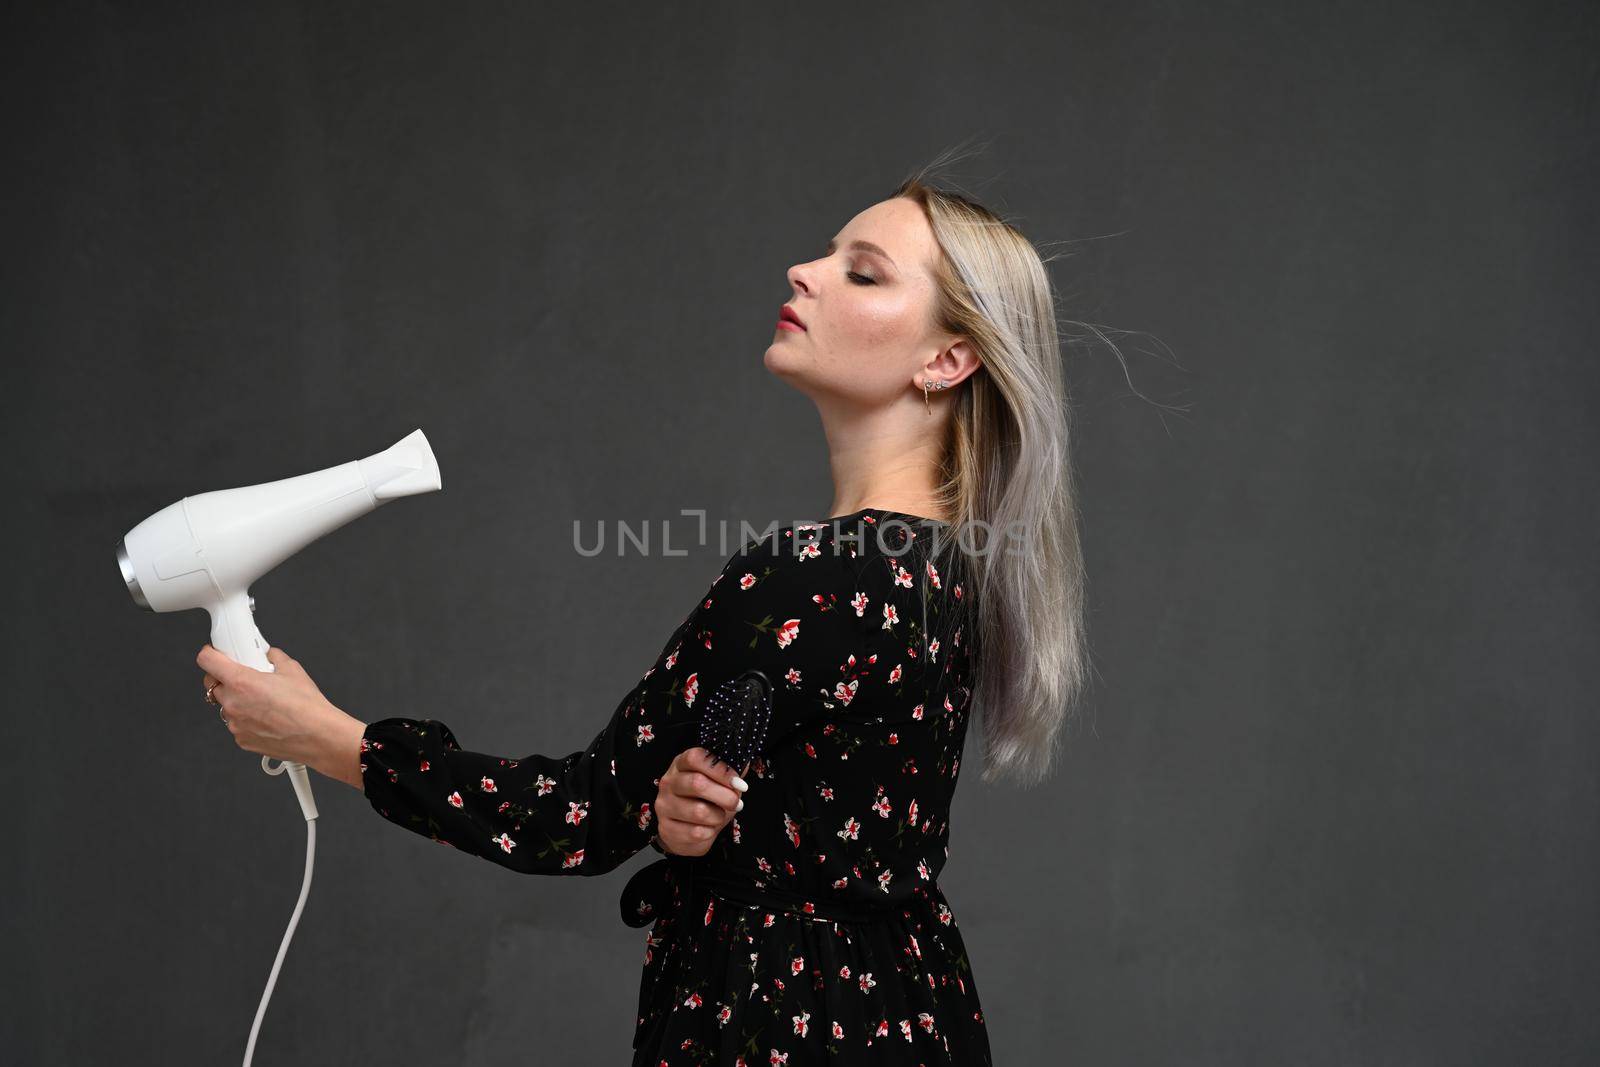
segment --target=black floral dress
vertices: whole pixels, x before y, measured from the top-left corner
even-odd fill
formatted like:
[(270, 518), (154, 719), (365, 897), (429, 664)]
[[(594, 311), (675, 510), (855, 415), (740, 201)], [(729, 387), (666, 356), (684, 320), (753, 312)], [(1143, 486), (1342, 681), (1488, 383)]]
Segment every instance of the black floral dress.
[(869, 508), (849, 516), (782, 527), (735, 552), (589, 747), (572, 755), (506, 758), (462, 750), (449, 727), (439, 721), (390, 718), (369, 723), (362, 741), (364, 794), (384, 819), (515, 871), (534, 874), (602, 875), (652, 843), (657, 783), (679, 753), (698, 744), (698, 719), (713, 688), (755, 667), (771, 681), (771, 718), (764, 746), (746, 774), (745, 804), (702, 857), (665, 856), (635, 872), (622, 894), (622, 921), (648, 930), (635, 1026), (634, 1065), (989, 1064), (985, 1021), (963, 941), (937, 879), (948, 854), (948, 819), (966, 735), (976, 634), (973, 592), (959, 573), (961, 557), (947, 524), (902, 513)]

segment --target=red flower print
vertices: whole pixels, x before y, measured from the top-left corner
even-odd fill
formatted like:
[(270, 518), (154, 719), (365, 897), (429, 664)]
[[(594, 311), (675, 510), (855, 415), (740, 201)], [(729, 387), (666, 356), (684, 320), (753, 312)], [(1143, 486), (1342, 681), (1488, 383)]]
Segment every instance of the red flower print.
[(888, 681), (892, 684), (900, 680), (902, 673), (902, 668), (900, 664), (897, 664), (891, 671), (888, 677)]
[(930, 641), (928, 650), (929, 652), (929, 663), (936, 662), (937, 655), (939, 650), (940, 644), (936, 637)]
[(517, 843), (503, 832), (498, 836), (491, 839), (498, 844), (505, 853), (510, 853)]
[(857, 617), (863, 617), (866, 608), (870, 600), (866, 594), (858, 591), (852, 599), (851, 603), (855, 610)]
[(484, 777), (480, 781), (480, 788), (482, 792), (488, 793), (492, 793), (496, 792), (496, 785), (492, 778)]
[(804, 970), (804, 961), (803, 957), (794, 957), (791, 961), (791, 975), (797, 975)]
[(578, 849), (576, 852), (568, 853), (562, 864), (562, 868), (570, 868), (578, 866), (583, 862), (585, 849)]
[(557, 781), (542, 774), (539, 774), (536, 779), (536, 785), (538, 790), (537, 795), (542, 796), (552, 791), (555, 787)]
[(876, 811), (882, 818), (888, 818), (892, 810), (890, 803), (885, 795), (880, 794), (872, 805), (872, 809)]
[(429, 762), (425, 757), (419, 761), (419, 770), (424, 772), (428, 770), (430, 766)]
[(898, 561), (894, 561), (893, 566), (895, 573), (894, 579), (896, 584), (907, 588), (911, 588), (913, 584), (913, 576), (910, 571), (901, 566)]
[(565, 817), (565, 822), (578, 826), (586, 815), (590, 804), (589, 800), (580, 802), (569, 802), (569, 809)]
[(685, 680), (683, 692), (686, 706), (692, 707), (698, 690), (697, 672), (690, 674), (688, 678)]
[(636, 740), (636, 747), (641, 747), (647, 742), (654, 739), (653, 726), (650, 724), (639, 724)]
[(941, 579), (932, 561), (930, 559), (926, 564), (926, 572), (934, 588), (941, 588)]
[(747, 590), (756, 584), (755, 576), (751, 573), (746, 573), (738, 580), (740, 588)]
[(860, 823), (853, 817), (848, 817), (842, 830), (836, 831), (836, 835), (847, 840), (855, 840), (859, 838)]
[(778, 628), (775, 632), (776, 639), (780, 648), (787, 648), (797, 637), (800, 623), (800, 619), (789, 619)]
[(684, 1006), (691, 1008), (696, 1008), (700, 1006), (702, 1002), (701, 996), (696, 992), (692, 992), (683, 1002)]
[(837, 684), (833, 696), (846, 706), (852, 701), (859, 687), (859, 679), (852, 679), (847, 683), (842, 681)]
[(899, 621), (897, 612), (894, 605), (886, 602), (883, 607), (884, 620), (882, 629), (890, 629)]
[(892, 869), (885, 869), (879, 874), (878, 879), (879, 887), (882, 892), (888, 893), (888, 887), (893, 875)]
[(791, 685), (798, 685), (801, 680), (801, 672), (797, 669), (791, 667), (784, 676), (787, 682)]
[(807, 1035), (810, 1013), (803, 1010), (800, 1015), (792, 1017), (794, 1026), (794, 1035), (803, 1037)]
[(459, 809), (464, 807), (464, 801), (458, 791), (450, 794), (446, 799), (451, 805)]

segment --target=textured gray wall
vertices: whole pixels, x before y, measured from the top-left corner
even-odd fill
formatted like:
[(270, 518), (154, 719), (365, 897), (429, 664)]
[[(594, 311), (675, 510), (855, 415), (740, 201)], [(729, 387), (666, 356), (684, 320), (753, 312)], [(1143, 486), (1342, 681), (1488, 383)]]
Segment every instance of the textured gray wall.
[[(720, 6), (36, 4), (8, 15), (3, 316), (11, 584), (5, 620), (8, 820), (4, 1058), (13, 1063), (225, 1064), (238, 1058), (301, 878), (305, 830), (289, 789), (233, 746), (198, 685), (204, 615), (143, 615), (122, 590), (111, 553), (126, 528), (183, 495), (297, 474), (368, 454), (423, 426), (441, 458), (445, 492), (393, 505), (309, 549), (256, 586), (262, 627), (354, 715), (442, 717), (469, 747), (512, 755), (582, 748), (722, 561), (714, 543), (680, 557), (578, 558), (571, 521), (667, 520), (689, 507), (735, 522), (822, 514), (832, 497), (813, 408), (762, 369), (786, 270), (938, 149), (975, 135), (992, 146), (958, 173), (1051, 251), (1065, 315), (1119, 328), (1129, 371), (1139, 399), (1106, 348), (1072, 350), (1097, 670), (1092, 727), (1073, 734), (1056, 778), (1035, 792), (983, 786), (976, 739), (958, 796), (945, 886), (969, 945), (999, 1064), (1592, 1064), (1600, 1054), (1600, 777), (1597, 773), (1596, 110), (1600, 18), (1593, 3), (1134, 4)], [(265, 1023), (256, 1063), (625, 1063), (644, 937), (616, 917), (627, 866), (604, 879), (522, 878), (385, 824), (353, 789), (319, 778), (320, 846), (312, 892)]]

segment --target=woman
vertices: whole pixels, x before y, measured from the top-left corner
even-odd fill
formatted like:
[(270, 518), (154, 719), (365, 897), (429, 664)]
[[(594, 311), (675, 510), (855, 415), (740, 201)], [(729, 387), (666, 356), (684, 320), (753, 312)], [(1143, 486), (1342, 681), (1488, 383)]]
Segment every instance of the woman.
[[(1036, 251), (1015, 229), (969, 199), (925, 185), (919, 174), (850, 221), (819, 258), (790, 268), (791, 290), (765, 366), (816, 402), (828, 443), (835, 493), (831, 519), (786, 526), (735, 551), (588, 748), (563, 757), (504, 758), (463, 750), (443, 722), (394, 718), (363, 723), (332, 706), (295, 661), (273, 648), (276, 675), (246, 669), (207, 645), (199, 656), (208, 692), (241, 748), (303, 763), (359, 789), (393, 823), (522, 873), (598, 875), (650, 845), (667, 856), (635, 872), (622, 894), (623, 921), (650, 926), (635, 1023), (634, 1064), (990, 1063), (985, 1021), (962, 939), (936, 879), (947, 856), (948, 818), (971, 712), (982, 709), (990, 781), (1005, 773), (1032, 783), (1049, 768), (1055, 736), (1083, 678), (1082, 571), (1068, 458), (1065, 396), (1049, 283)], [(753, 668), (771, 682), (771, 721), (758, 755), (736, 774), (699, 747), (699, 721), (713, 695)]]

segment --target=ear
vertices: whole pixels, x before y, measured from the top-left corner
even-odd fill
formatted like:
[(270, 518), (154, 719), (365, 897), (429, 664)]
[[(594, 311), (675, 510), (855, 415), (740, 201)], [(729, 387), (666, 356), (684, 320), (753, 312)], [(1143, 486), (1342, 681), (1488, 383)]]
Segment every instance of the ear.
[(983, 364), (969, 338), (961, 336), (945, 346), (931, 359), (920, 368), (920, 372), (914, 384), (919, 388), (924, 380), (949, 382), (947, 388), (953, 388), (972, 374)]

